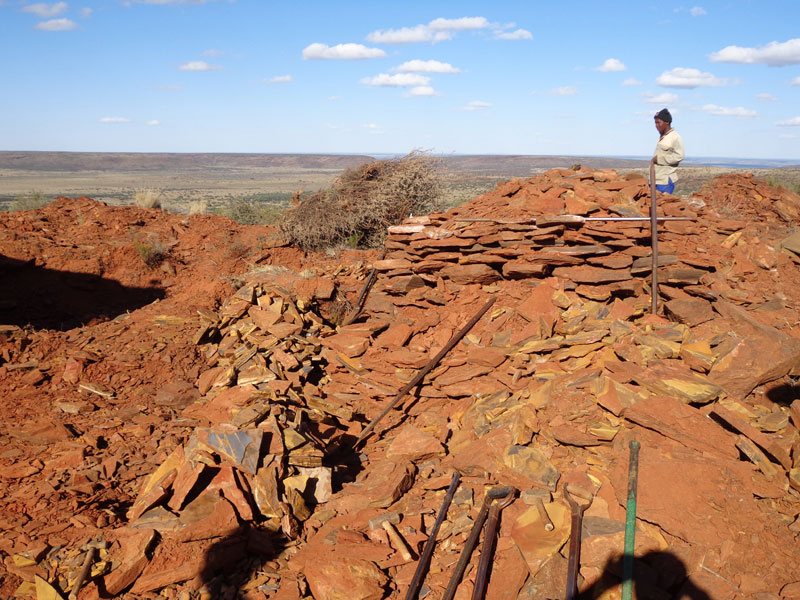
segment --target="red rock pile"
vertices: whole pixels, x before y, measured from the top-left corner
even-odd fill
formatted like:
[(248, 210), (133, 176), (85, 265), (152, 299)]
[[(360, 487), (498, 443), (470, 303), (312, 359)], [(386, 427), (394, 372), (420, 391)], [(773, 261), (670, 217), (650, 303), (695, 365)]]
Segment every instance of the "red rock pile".
[[(650, 198), (644, 180), (582, 169), (509, 182), (453, 211), (410, 220), (392, 231), (387, 259), (374, 263), (381, 275), (356, 323), (337, 327), (331, 319), (334, 301), (357, 294), (363, 266), (295, 275), (274, 269), (240, 276), (241, 287), (214, 310), (201, 310), (193, 338), (201, 351), (194, 396), (172, 417), (185, 433), (163, 441), (159, 458), (149, 458), (138, 471), (139, 489), (123, 525), (102, 533), (109, 544), (82, 598), (129, 590), (131, 597), (221, 597), (237, 589), (245, 598), (376, 598), (404, 595), (454, 470), (463, 478), (441, 531), (422, 594), (440, 598), (486, 491), (494, 485), (513, 485), (522, 493), (503, 513), (487, 598), (561, 597), (565, 584), (570, 515), (561, 490), (567, 481), (591, 491), (594, 498), (584, 520), (580, 589), (617, 598), (624, 533), (628, 443), (641, 442), (637, 532), (637, 594), (661, 598), (704, 592), (713, 598), (800, 596), (797, 536), (800, 532), (800, 402), (793, 377), (800, 374), (800, 333), (795, 302), (800, 260), (789, 230), (776, 220), (751, 219), (747, 211), (720, 216), (713, 192), (690, 198), (661, 197), (659, 206), (665, 216), (690, 216), (693, 222), (666, 222), (661, 230), (660, 293), (665, 315), (649, 315), (649, 224), (574, 220), (564, 216), (644, 216)], [(491, 297), (496, 303), (356, 452), (347, 452), (355, 436)], [(48, 548), (44, 534), (28, 549), (15, 545), (7, 560), (28, 560), (42, 572)], [(744, 190), (797, 207), (800, 199), (752, 179), (734, 180)], [(413, 552), (409, 561), (374, 519), (396, 512), (399, 532)], [(546, 531), (532, 490), (543, 492), (552, 530)], [(476, 553), (457, 597), (467, 597), (475, 577)]]
[(695, 200), (701, 200), (712, 206), (719, 214), (734, 218), (754, 218), (760, 221), (781, 221), (789, 223), (796, 222), (800, 214), (800, 202), (797, 194), (782, 187), (775, 188), (765, 181), (754, 178), (752, 174), (731, 174), (716, 177), (705, 184), (699, 192), (694, 194)]
[[(577, 283), (576, 293), (584, 297), (605, 302), (612, 296), (640, 296), (645, 289), (642, 276), (649, 274), (652, 262), (648, 257), (650, 233), (643, 206), (650, 205), (647, 182), (641, 177), (620, 178), (613, 172), (554, 170), (528, 181), (513, 180), (453, 211), (409, 219), (406, 224), (390, 228), (387, 246), (393, 252), (374, 266), (393, 279), (392, 288), (402, 292), (425, 281), (432, 284), (440, 277), (458, 284), (486, 284), (505, 279), (544, 278), (554, 276)], [(691, 222), (698, 214), (677, 198), (666, 198), (661, 207), (664, 215), (688, 220), (663, 223), (661, 229), (668, 235), (660, 259), (665, 283), (675, 285), (696, 284), (711, 264), (708, 260), (686, 257), (692, 264), (680, 263), (674, 254), (676, 238), (696, 235), (700, 229)], [(641, 221), (624, 221), (635, 217)]]

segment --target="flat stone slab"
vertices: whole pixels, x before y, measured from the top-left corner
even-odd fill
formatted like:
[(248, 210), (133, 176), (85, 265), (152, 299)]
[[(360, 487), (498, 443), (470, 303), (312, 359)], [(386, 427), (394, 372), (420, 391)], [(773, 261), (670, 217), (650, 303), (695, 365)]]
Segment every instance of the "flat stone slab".
[(717, 302), (716, 310), (733, 322), (736, 335), (724, 353), (718, 356), (708, 375), (709, 379), (717, 383), (734, 397), (743, 398), (759, 385), (779, 378), (787, 374), (795, 373), (800, 367), (800, 340), (784, 334), (772, 327), (759, 323), (744, 310), (726, 302)]
[(715, 316), (710, 302), (700, 298), (677, 298), (666, 302), (665, 307), (666, 311), (671, 315), (679, 322), (690, 326), (694, 326), (710, 320)]
[(553, 270), (553, 276), (573, 281), (577, 283), (598, 284), (625, 281), (633, 278), (629, 269), (608, 269), (584, 265), (585, 266), (563, 267), (559, 267)]

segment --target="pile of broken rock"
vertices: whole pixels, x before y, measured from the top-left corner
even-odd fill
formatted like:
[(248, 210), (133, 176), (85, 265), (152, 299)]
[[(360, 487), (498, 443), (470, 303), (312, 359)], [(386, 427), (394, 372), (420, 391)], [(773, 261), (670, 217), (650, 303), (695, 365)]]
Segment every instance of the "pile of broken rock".
[[(335, 325), (335, 299), (348, 292), (330, 276), (253, 273), (217, 311), (202, 311), (195, 339), (207, 363), (196, 384), (201, 397), (180, 415), (196, 427), (142, 483), (125, 525), (101, 554), (106, 568), (85, 587), (81, 597), (209, 597), (353, 599), (404, 597), (454, 471), (462, 479), (441, 530), (420, 597), (441, 598), (488, 488), (513, 485), (521, 494), (503, 513), (487, 599), (562, 597), (565, 585), (570, 513), (562, 491), (567, 482), (591, 491), (593, 498), (584, 520), (580, 589), (595, 597), (618, 598), (627, 493), (627, 450), (632, 439), (641, 443), (636, 548), (637, 595), (660, 599), (704, 592), (713, 598), (800, 598), (800, 404), (792, 377), (800, 374), (800, 336), (796, 290), (800, 261), (786, 218), (800, 208), (800, 197), (750, 178), (722, 179), (692, 198), (659, 197), (659, 214), (689, 218), (660, 227), (659, 290), (664, 314), (650, 315), (648, 222), (585, 220), (646, 215), (650, 192), (642, 178), (580, 168), (511, 181), (451, 211), (411, 219), (390, 231), (387, 257), (373, 264), (379, 275), (359, 318), (349, 325)], [(358, 447), (352, 444), (360, 432), (490, 298), (493, 306)], [(712, 190), (734, 188), (743, 198), (779, 199), (775, 213), (737, 211)], [(411, 553), (375, 523), (390, 515)], [(475, 556), (455, 597), (466, 598), (475, 579)], [(553, 527), (546, 529), (537, 503), (540, 498)]]

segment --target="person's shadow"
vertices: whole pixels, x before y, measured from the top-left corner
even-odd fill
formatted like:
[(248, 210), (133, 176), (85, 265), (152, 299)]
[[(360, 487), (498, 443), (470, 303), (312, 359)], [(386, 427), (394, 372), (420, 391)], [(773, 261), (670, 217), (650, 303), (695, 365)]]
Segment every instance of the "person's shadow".
[[(248, 598), (273, 596), (279, 589), (285, 597), (303, 597), (307, 592), (307, 585), (303, 577), (285, 569), (279, 572), (280, 561), (276, 561), (287, 547), (306, 537), (303, 524), (294, 521), (299, 529), (290, 537), (283, 531), (267, 531), (258, 520), (242, 524), (237, 533), (218, 539), (206, 552), (200, 578), (206, 595), (214, 600), (238, 600)], [(357, 453), (352, 450), (354, 436), (345, 433), (336, 443), (330, 445), (330, 452), (323, 461), (325, 465), (333, 468), (332, 493), (341, 492), (343, 483), (354, 481), (364, 467)], [(324, 504), (317, 505), (314, 499), (315, 486), (309, 485), (303, 495), (306, 504), (312, 512), (318, 507), (324, 508)]]
[[(278, 588), (281, 581), (277, 578), (277, 572), (267, 564), (279, 555), (285, 547), (287, 541), (285, 537), (252, 527), (244, 526), (236, 533), (220, 539), (209, 548), (204, 558), (204, 565), (200, 576), (205, 589), (200, 593), (216, 600), (238, 600), (244, 597), (250, 586), (256, 591), (273, 594)], [(253, 580), (256, 573), (264, 573), (263, 581)]]
[[(688, 575), (685, 564), (674, 553), (659, 551), (652, 551), (640, 556), (636, 556), (634, 560), (633, 584), (635, 597), (639, 600), (670, 600), (674, 598), (697, 600), (712, 600), (707, 592), (695, 584)], [(601, 578), (592, 586), (579, 594), (579, 600), (587, 600), (598, 597), (609, 589), (622, 585), (623, 575), (623, 557), (618, 556), (606, 563)]]

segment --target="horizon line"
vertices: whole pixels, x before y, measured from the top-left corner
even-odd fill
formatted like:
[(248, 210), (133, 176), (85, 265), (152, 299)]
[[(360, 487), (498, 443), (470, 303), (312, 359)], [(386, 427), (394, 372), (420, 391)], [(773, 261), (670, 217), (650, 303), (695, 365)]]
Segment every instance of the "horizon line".
[[(105, 151), (83, 150), (0, 150), (0, 153), (52, 153), (75, 154), (97, 154), (188, 155), (245, 155), (290, 156), (295, 155), (304, 156), (308, 155), (329, 156), (367, 156), (371, 157), (388, 156), (404, 156), (410, 152), (321, 152), (315, 151), (293, 152), (211, 151), (129, 151), (125, 150)], [(430, 152), (433, 157), (465, 157), (472, 156), (554, 158), (560, 157), (581, 158), (595, 158), (637, 160), (650, 160), (650, 155), (585, 154), (533, 154), (511, 153), (446, 153)], [(800, 163), (800, 158), (787, 158), (709, 155), (700, 155), (683, 160), (683, 164), (689, 164), (702, 160), (753, 161), (769, 161), (785, 163)]]

